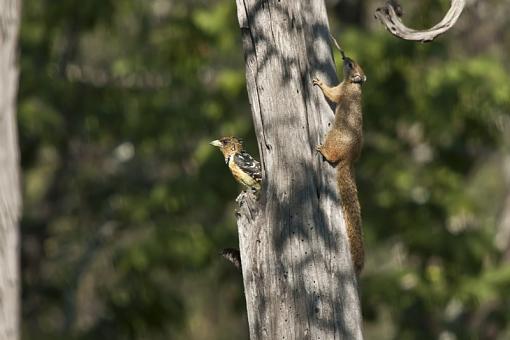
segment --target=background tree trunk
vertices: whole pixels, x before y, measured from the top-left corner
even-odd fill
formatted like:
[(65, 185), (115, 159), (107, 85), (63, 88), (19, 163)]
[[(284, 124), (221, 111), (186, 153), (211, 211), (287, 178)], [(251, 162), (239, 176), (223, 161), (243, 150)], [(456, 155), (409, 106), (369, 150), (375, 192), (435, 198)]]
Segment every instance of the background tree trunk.
[(15, 115), (17, 87), (18, 81), (17, 52), (17, 43), (20, 20), (20, 0), (5, 0), (0, 3), (0, 339), (19, 339), (19, 241), (18, 222), (21, 204), (19, 182), (19, 155), (17, 143), (17, 135)]
[(237, 0), (238, 17), (241, 29), (246, 61), (247, 86), (263, 169), (265, 174), (263, 187), (258, 199), (249, 194), (239, 196), (238, 224), (243, 275), (251, 339), (362, 339), (360, 306), (337, 189), (335, 169), (320, 158), (315, 148), (323, 139), (334, 114), (318, 89), (312, 88), (312, 77), (319, 76), (331, 84), (337, 82), (329, 41), (329, 31), (324, 1), (310, 0), (277, 1)]

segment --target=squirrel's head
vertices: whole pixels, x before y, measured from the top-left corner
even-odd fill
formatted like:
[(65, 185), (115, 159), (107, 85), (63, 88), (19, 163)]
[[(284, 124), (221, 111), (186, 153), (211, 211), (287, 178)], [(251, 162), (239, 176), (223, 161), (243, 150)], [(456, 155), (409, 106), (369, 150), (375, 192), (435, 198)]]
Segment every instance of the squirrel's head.
[(344, 69), (344, 79), (352, 83), (358, 84), (362, 85), (367, 79), (361, 67), (353, 60), (347, 57), (345, 57), (343, 61)]

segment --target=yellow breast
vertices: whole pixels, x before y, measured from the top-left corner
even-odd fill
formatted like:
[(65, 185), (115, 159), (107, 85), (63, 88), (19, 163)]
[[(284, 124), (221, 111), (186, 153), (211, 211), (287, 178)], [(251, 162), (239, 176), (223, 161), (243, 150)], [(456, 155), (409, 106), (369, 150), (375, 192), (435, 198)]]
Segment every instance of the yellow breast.
[(235, 163), (232, 156), (229, 161), (228, 165), (235, 179), (240, 183), (250, 188), (254, 188), (258, 190), (260, 189), (260, 184), (256, 181), (250, 176), (240, 169)]

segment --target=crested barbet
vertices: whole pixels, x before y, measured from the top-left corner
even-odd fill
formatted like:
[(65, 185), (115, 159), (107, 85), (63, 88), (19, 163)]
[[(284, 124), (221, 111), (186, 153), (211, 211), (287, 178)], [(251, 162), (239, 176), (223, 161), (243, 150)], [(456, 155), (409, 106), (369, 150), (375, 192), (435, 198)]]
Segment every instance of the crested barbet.
[(218, 147), (223, 154), (225, 159), (225, 162), (228, 166), (232, 174), (237, 181), (246, 187), (254, 190), (259, 191), (261, 187), (262, 173), (260, 163), (244, 150), (243, 143), (241, 139), (234, 137), (223, 137), (223, 138), (210, 142), (211, 145)]

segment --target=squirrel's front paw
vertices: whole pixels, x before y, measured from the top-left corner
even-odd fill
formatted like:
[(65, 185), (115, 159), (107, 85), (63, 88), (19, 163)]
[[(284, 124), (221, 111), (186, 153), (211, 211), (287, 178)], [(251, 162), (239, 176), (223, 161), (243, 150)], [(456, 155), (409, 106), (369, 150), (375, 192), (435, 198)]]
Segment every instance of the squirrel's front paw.
[(316, 146), (315, 150), (320, 153), (322, 153), (321, 151), (323, 147), (323, 146), (324, 145), (320, 144)]
[(314, 86), (319, 86), (320, 88), (323, 84), (323, 83), (320, 79), (316, 78), (315, 77), (312, 81), (312, 82)]

